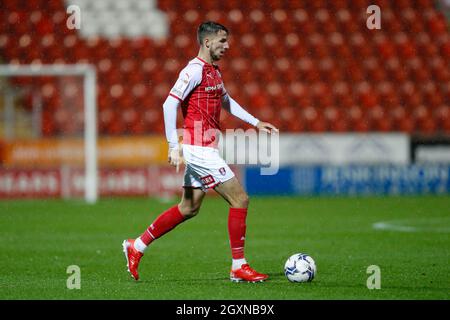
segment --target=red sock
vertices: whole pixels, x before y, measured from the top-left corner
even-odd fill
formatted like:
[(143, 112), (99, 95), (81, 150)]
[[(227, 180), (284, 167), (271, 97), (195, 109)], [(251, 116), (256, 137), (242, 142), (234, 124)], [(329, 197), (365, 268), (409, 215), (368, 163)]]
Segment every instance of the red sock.
[(144, 244), (148, 245), (154, 240), (160, 237), (174, 228), (179, 224), (185, 220), (185, 218), (178, 209), (178, 205), (176, 205), (171, 208), (167, 210), (157, 217), (156, 219), (140, 237)]
[(244, 248), (246, 228), (246, 224), (247, 208), (230, 208), (229, 211), (228, 223), (228, 227), (230, 243), (232, 254), (232, 259), (240, 259), (244, 258)]

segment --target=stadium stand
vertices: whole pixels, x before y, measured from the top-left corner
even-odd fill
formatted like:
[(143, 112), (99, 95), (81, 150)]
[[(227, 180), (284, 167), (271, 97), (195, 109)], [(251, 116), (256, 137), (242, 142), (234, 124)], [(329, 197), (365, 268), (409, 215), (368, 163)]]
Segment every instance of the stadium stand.
[[(368, 1), (364, 0), (304, 1), (285, 0), (209, 1), (145, 0), (125, 1), (2, 0), (0, 6), (0, 58), (3, 63), (19, 64), (87, 62), (96, 65), (98, 74), (98, 98), (99, 132), (103, 135), (144, 134), (162, 134), (164, 130), (161, 106), (177, 76), (177, 72), (197, 53), (196, 28), (202, 20), (215, 20), (227, 26), (231, 33), (231, 49), (220, 63), (227, 88), (231, 95), (257, 117), (272, 121), (284, 132), (341, 132), (394, 131), (428, 134), (450, 133), (450, 36), (447, 18), (431, 0)], [(29, 85), (41, 91), (43, 102), (42, 131), (47, 137), (69, 128), (73, 120), (67, 112), (58, 112), (59, 101), (69, 99), (75, 108), (83, 108), (77, 94), (82, 90), (81, 83), (67, 79), (63, 88), (50, 77), (30, 78), (23, 77), (11, 80), (15, 86)], [(366, 7), (375, 3), (381, 7), (381, 30), (369, 30), (366, 26)], [(69, 30), (66, 26), (68, 4), (77, 4), (81, 7), (82, 30)], [(227, 126), (234, 127), (243, 124), (223, 113)], [(30, 99), (25, 99), (24, 104), (30, 106)]]

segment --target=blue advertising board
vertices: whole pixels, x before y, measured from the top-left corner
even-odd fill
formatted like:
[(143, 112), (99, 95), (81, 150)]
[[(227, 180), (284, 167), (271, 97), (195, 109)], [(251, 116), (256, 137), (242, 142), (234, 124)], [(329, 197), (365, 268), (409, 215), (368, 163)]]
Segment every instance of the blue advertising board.
[(249, 194), (258, 195), (386, 195), (421, 194), (443, 194), (450, 193), (450, 165), (349, 165), (347, 166), (297, 166), (281, 167), (276, 175), (261, 175), (260, 167), (248, 167), (243, 170), (246, 189)]

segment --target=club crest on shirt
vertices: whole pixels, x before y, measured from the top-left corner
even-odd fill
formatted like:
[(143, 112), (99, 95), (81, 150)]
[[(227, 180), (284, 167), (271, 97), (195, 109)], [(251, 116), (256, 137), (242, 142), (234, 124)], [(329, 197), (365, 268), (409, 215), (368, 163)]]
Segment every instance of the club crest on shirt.
[(226, 169), (223, 167), (219, 169), (220, 174), (223, 176), (225, 176), (226, 172)]

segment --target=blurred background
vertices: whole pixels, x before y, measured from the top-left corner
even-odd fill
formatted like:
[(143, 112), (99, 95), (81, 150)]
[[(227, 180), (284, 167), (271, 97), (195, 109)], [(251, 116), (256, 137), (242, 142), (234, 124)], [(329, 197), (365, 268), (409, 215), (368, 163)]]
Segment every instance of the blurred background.
[[(450, 1), (417, 0), (377, 1), (355, 0), (312, 1), (274, 0), (266, 1), (84, 0), (0, 0), (0, 64), (9, 66), (30, 65), (37, 71), (41, 65), (58, 65), (91, 64), (96, 72), (96, 92), (95, 101), (97, 130), (98, 190), (100, 196), (132, 195), (151, 196), (168, 196), (180, 193), (181, 174), (166, 166), (167, 145), (165, 140), (162, 106), (179, 72), (197, 54), (196, 29), (202, 21), (213, 20), (226, 25), (230, 32), (230, 49), (220, 64), (225, 85), (230, 95), (256, 117), (273, 123), (280, 128), (280, 171), (274, 176), (262, 176), (257, 167), (241, 166), (235, 168), (250, 193), (265, 195), (378, 194), (450, 193)], [(84, 190), (85, 155), (84, 148), (86, 94), (82, 75), (5, 75), (0, 72), (0, 198), (35, 197), (82, 197)], [(377, 5), (380, 9), (380, 29), (368, 29), (368, 5)], [(222, 117), (223, 128), (250, 128), (224, 111)], [(78, 6), (81, 20), (80, 29), (69, 27), (74, 12), (67, 9), (72, 5)]]

